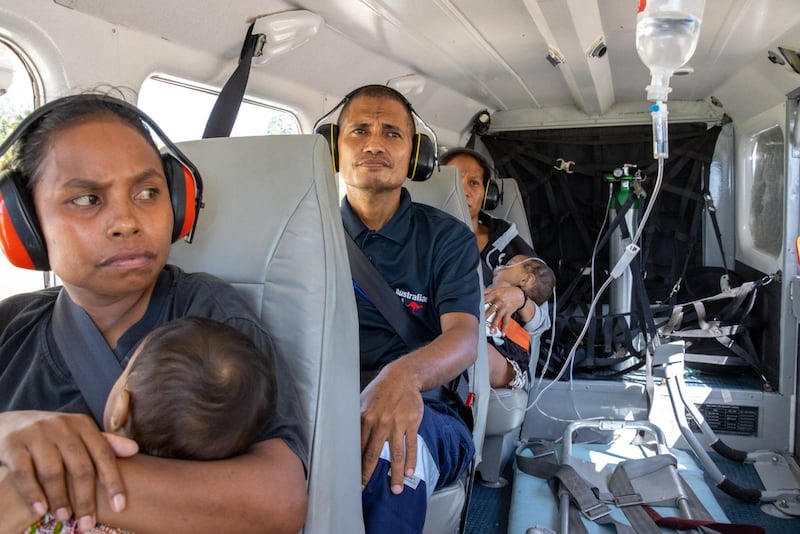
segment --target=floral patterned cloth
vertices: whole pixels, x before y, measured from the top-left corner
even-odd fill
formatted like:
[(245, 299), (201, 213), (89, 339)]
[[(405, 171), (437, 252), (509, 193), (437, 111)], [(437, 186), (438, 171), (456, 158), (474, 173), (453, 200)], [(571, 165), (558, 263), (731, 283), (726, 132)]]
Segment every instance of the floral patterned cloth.
[(49, 514), (46, 515), (26, 529), (22, 534), (134, 534), (128, 531), (103, 525), (98, 525), (94, 528), (88, 531), (82, 531), (78, 529), (77, 520), (73, 519), (66, 521), (59, 521)]

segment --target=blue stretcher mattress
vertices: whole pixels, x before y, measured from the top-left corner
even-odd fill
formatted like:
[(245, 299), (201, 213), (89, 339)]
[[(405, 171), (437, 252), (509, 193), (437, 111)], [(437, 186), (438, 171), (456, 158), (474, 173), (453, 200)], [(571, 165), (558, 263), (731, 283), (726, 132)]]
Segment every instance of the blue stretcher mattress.
[[(510, 509), (508, 534), (525, 534), (527, 529), (536, 525), (559, 531), (560, 519), (556, 499), (546, 481), (523, 472), (515, 465)], [(689, 453), (679, 450), (670, 450), (678, 462), (678, 470), (714, 519), (721, 522), (728, 522), (726, 515), (714, 497), (711, 489), (704, 480), (703, 473)], [(614, 465), (623, 460), (645, 457), (644, 451), (641, 447), (616, 440), (613, 444), (573, 444), (573, 456), (602, 465)], [(612, 532), (614, 527), (603, 527), (584, 518), (584, 523), (590, 532)], [(666, 507), (653, 507), (662, 516), (677, 516), (678, 512), (676, 508)], [(621, 510), (612, 505), (612, 516), (623, 522), (627, 522)], [(531, 454), (529, 450), (525, 450), (523, 454)], [(676, 532), (666, 528), (664, 532)]]

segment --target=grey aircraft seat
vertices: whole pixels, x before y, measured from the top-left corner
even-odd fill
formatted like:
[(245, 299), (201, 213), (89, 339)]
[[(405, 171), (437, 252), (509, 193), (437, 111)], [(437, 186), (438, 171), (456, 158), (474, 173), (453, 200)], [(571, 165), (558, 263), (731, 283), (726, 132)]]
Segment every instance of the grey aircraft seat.
[[(470, 217), (462, 182), (455, 168), (450, 166), (441, 166), (426, 182), (412, 182), (407, 180), (405, 184), (414, 202), (426, 204), (438, 208), (471, 225)], [(480, 464), (485, 430), (489, 396), (488, 357), (485, 339), (483, 301), (482, 296), (479, 321), (481, 332), (479, 339), (477, 360), (470, 371), (470, 381), (475, 397), (473, 413), (475, 422), (473, 430), (473, 437), (476, 447), (475, 465)], [(469, 488), (464, 486), (463, 480), (458, 483), (434, 492), (427, 512), (424, 533), (433, 534), (457, 532), (460, 524)], [(482, 270), (478, 267), (479, 276)]]
[[(500, 487), (508, 483), (501, 475), (503, 468), (513, 453), (525, 417), (529, 393), (522, 389), (494, 388), (490, 398), (486, 432), (484, 443), (483, 460), (478, 469), (481, 476), (481, 483), (490, 487)], [(528, 244), (532, 245), (531, 233), (522, 197), (516, 180), (512, 178), (503, 178), (500, 186), (503, 193), (502, 202), (493, 210), (486, 212), (495, 217), (515, 224), (520, 235)], [(539, 338), (531, 339), (531, 353), (535, 358), (539, 352)]]
[(494, 217), (507, 220), (505, 221), (514, 222), (520, 235), (529, 245), (533, 246), (532, 236), (530, 232), (528, 220), (523, 200), (516, 179), (512, 178), (502, 178), (500, 186), (503, 193), (503, 199), (495, 209), (487, 212)]
[(267, 326), (281, 357), (278, 368), (283, 380), (292, 380), (297, 386), (309, 438), (308, 490), (309, 504), (304, 533), (364, 532), (361, 510), (358, 335), (357, 314), (329, 150), (325, 141), (318, 135), (221, 138), (179, 143), (180, 147), (197, 166), (203, 178), (205, 208), (201, 211), (193, 244), (179, 242), (173, 245), (169, 261), (188, 271), (206, 271), (231, 283), (243, 294)]

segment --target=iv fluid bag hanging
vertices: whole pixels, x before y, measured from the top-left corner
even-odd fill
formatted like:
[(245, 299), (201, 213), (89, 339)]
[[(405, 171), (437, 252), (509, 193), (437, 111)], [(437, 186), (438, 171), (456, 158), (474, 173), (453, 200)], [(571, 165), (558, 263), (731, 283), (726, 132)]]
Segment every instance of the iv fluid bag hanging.
[(686, 64), (694, 53), (697, 45), (704, 6), (704, 0), (639, 0), (636, 30), (636, 47), (641, 60), (650, 70), (651, 82), (646, 88), (648, 100), (657, 103), (650, 108), (653, 125), (653, 137), (654, 157), (659, 160), (668, 157), (667, 107), (666, 103), (670, 91), (669, 82), (674, 70)]
[(650, 70), (652, 79), (651, 84), (655, 89), (661, 88), (652, 94), (648, 87), (648, 100), (665, 100), (669, 91), (668, 82), (674, 70), (687, 63), (696, 49), (704, 6), (704, 0), (640, 0), (637, 17), (636, 36), (636, 47), (641, 60)]

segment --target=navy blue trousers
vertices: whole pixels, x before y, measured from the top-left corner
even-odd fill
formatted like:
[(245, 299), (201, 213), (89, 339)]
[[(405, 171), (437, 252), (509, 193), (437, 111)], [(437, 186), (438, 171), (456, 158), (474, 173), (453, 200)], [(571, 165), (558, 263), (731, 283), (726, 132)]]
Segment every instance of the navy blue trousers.
[(384, 447), (376, 468), (362, 493), (363, 514), (367, 534), (409, 534), (422, 532), (429, 499), (434, 490), (454, 483), (464, 475), (475, 452), (471, 434), (459, 417), (446, 405), (436, 402), (425, 403), (423, 417), (418, 433), (417, 462), (414, 476), (406, 479), (402, 494), (395, 495), (390, 492), (390, 468), (388, 442)]

